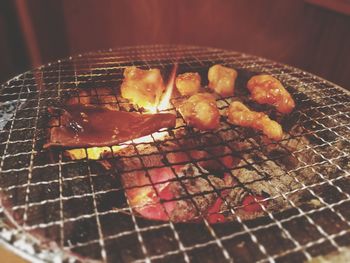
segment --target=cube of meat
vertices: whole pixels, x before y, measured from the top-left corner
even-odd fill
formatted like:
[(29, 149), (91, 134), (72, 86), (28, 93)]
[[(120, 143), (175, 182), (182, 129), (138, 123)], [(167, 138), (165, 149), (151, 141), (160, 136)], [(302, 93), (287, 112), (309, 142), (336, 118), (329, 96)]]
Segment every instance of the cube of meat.
[(255, 101), (261, 104), (266, 104), (273, 105), (279, 112), (284, 113), (289, 113), (295, 108), (295, 103), (293, 99), (287, 90), (283, 86), (280, 81), (273, 77), (269, 75), (259, 75), (251, 78), (247, 83), (247, 87), (251, 93), (251, 98)]
[(198, 92), (200, 87), (201, 81), (200, 75), (197, 73), (187, 72), (189, 73), (184, 73), (177, 76), (176, 79), (176, 86), (181, 95), (186, 96), (194, 95)]
[(220, 118), (220, 114), (216, 104), (215, 98), (211, 94), (207, 93), (200, 93), (193, 95), (182, 104), (179, 109), (187, 124), (193, 127), (197, 128), (201, 130), (210, 130), (218, 128)]
[(135, 67), (127, 67), (124, 71), (124, 78), (123, 82), (121, 86), (121, 93), (122, 97), (128, 99), (139, 106), (149, 110), (152, 109), (158, 105), (160, 98), (162, 94), (165, 89), (164, 83), (159, 69), (153, 69), (145, 70), (139, 69)]
[(222, 96), (230, 96), (234, 95), (235, 81), (237, 77), (237, 71), (231, 68), (225, 67), (221, 65), (215, 65), (210, 68), (208, 72), (209, 88), (210, 88)]
[(228, 118), (228, 121), (232, 124), (245, 127), (250, 127), (254, 129), (260, 130), (269, 138), (275, 140), (279, 140), (282, 138), (283, 134), (282, 128), (280, 124), (275, 121), (271, 120), (265, 113), (252, 111), (245, 106), (245, 105), (237, 101), (235, 101), (230, 104), (227, 114)]

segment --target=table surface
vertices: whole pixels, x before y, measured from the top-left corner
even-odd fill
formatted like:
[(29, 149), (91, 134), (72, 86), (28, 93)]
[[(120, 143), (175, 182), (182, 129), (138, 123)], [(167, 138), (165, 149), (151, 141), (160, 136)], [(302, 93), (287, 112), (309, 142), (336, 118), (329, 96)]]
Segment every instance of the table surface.
[(10, 251), (6, 248), (0, 245), (0, 256), (1, 262), (8, 263), (25, 263), (29, 262), (25, 260), (19, 256), (15, 254), (11, 251)]

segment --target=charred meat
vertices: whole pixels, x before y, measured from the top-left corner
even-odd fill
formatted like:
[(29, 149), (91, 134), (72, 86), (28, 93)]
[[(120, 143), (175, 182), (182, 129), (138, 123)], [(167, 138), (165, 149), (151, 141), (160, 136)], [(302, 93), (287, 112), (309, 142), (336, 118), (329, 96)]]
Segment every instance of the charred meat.
[(126, 112), (113, 110), (103, 107), (88, 105), (70, 105), (61, 110), (50, 109), (51, 114), (60, 116), (60, 121), (55, 121), (53, 117), (51, 122), (57, 124), (50, 129), (50, 135), (49, 142), (43, 146), (46, 148), (53, 146), (66, 147), (68, 148), (81, 147), (108, 146), (113, 145), (150, 134), (164, 128), (175, 127), (176, 115), (166, 113), (158, 114), (141, 114), (134, 112)]

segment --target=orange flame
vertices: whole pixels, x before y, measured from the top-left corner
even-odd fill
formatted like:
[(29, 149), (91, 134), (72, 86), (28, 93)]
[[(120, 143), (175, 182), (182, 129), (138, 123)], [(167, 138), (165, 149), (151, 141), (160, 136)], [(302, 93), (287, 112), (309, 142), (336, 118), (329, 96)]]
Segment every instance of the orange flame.
[(173, 68), (171, 73), (170, 78), (167, 85), (164, 93), (157, 108), (159, 112), (160, 111), (164, 110), (169, 109), (171, 96), (174, 88), (175, 80), (176, 73), (178, 66), (176, 63)]
[(166, 110), (170, 108), (170, 101), (174, 87), (176, 74), (178, 66), (179, 65), (175, 64), (170, 75), (170, 77), (165, 89), (164, 93), (163, 93), (159, 102), (158, 105), (155, 105), (147, 108), (147, 111), (151, 113), (157, 113), (157, 112)]

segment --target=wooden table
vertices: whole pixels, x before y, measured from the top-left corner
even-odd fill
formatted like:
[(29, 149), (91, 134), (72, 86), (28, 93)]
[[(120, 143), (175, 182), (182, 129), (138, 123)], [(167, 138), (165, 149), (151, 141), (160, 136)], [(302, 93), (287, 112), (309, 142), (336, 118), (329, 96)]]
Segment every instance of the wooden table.
[(14, 253), (3, 246), (0, 245), (0, 261), (6, 263), (25, 263), (29, 262), (25, 260), (21, 257), (15, 254)]

